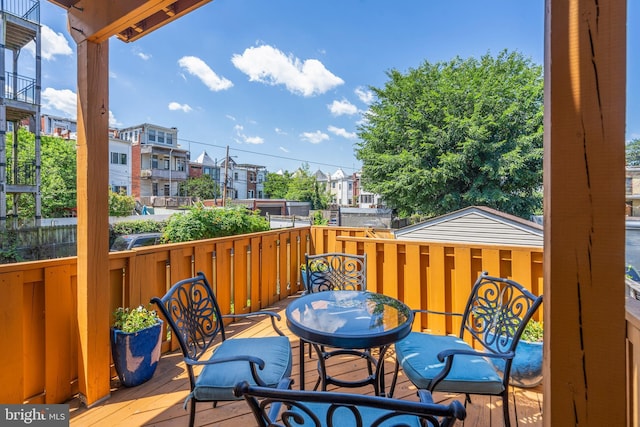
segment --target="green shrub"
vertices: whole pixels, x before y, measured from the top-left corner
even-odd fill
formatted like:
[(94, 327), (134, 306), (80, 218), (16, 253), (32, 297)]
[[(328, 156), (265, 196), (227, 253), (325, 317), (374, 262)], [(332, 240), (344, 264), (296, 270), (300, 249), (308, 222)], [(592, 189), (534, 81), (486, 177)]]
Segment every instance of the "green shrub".
[(166, 221), (160, 221), (148, 219), (138, 220), (117, 222), (112, 225), (113, 232), (117, 235), (132, 234), (150, 232), (163, 232), (166, 225)]
[(180, 242), (220, 237), (266, 231), (270, 229), (268, 220), (260, 216), (257, 211), (251, 211), (244, 207), (216, 208), (193, 207), (189, 211), (182, 214), (174, 214), (168, 220), (164, 232), (164, 239), (169, 242)]
[(135, 205), (135, 198), (132, 196), (127, 196), (125, 192), (118, 193), (112, 192), (114, 191), (109, 191), (109, 215), (118, 217), (127, 216), (131, 215), (134, 211)]

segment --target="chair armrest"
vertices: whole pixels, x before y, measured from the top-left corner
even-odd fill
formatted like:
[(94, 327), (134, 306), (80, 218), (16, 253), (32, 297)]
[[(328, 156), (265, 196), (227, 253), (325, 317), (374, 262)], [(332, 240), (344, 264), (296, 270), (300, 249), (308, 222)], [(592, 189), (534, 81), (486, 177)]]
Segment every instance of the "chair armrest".
[(484, 357), (504, 359), (511, 359), (515, 357), (515, 352), (498, 353), (484, 352), (472, 350), (452, 349), (447, 349), (438, 353), (437, 357), (440, 362), (443, 362), (447, 357), (451, 356), (460, 355), (464, 355)]
[(261, 370), (263, 370), (265, 366), (265, 361), (255, 356), (245, 355), (235, 355), (232, 357), (221, 358), (214, 360), (204, 360), (200, 361), (185, 357), (184, 359), (186, 364), (193, 365), (211, 365), (241, 361), (248, 361), (249, 363), (252, 376), (257, 385), (265, 387), (268, 385), (260, 378), (256, 369), (256, 365)]
[(220, 316), (223, 318), (235, 319), (240, 318), (246, 318), (262, 316), (269, 316), (271, 321), (272, 326), (276, 333), (281, 336), (286, 336), (277, 326), (275, 322), (276, 318), (279, 322), (281, 320), (281, 316), (277, 313), (269, 311), (257, 311), (259, 312), (254, 312), (242, 314), (231, 314)]
[(440, 315), (453, 316), (461, 317), (464, 315), (461, 313), (447, 312), (443, 312), (424, 309), (416, 309), (412, 310), (415, 314), (421, 313), (430, 314), (436, 314)]
[(196, 360), (189, 358), (184, 358), (186, 364), (192, 365), (211, 365), (232, 362), (243, 361), (247, 361), (253, 365), (257, 365), (260, 370), (264, 369), (265, 361), (255, 356), (245, 355), (235, 355), (232, 357), (220, 358), (213, 360)]

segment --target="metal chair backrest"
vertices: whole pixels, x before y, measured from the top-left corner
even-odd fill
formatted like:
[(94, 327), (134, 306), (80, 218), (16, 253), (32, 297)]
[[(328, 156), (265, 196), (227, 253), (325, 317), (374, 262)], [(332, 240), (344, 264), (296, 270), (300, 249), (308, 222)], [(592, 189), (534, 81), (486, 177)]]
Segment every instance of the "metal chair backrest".
[(363, 395), (352, 393), (302, 391), (280, 388), (253, 387), (244, 382), (237, 385), (234, 390), (236, 396), (243, 396), (251, 408), (258, 425), (262, 427), (306, 426), (321, 427), (341, 427), (345, 425), (384, 426), (411, 425), (418, 424), (434, 427), (444, 427), (453, 426), (457, 420), (464, 420), (467, 411), (457, 399), (448, 404), (433, 404), (430, 393), (424, 390), (419, 391), (421, 402), (394, 399), (386, 397)]
[[(201, 271), (196, 276), (176, 282), (162, 298), (155, 297), (150, 301), (157, 305), (173, 332), (172, 338), (177, 339), (185, 358), (199, 360), (210, 347), (220, 332), (223, 341), (226, 337), (220, 309), (213, 292), (205, 276)], [(192, 365), (187, 364), (192, 387), (195, 380)]]
[(466, 334), (470, 334), (474, 339), (488, 350), (502, 354), (514, 351), (527, 324), (542, 302), (542, 296), (536, 296), (517, 282), (508, 279), (489, 276), (486, 272), (479, 276), (472, 289), (464, 312), (459, 336), (464, 339)]
[(366, 254), (360, 255), (356, 255), (344, 253), (322, 253), (324, 254), (311, 255), (305, 254), (306, 268), (303, 274), (306, 275), (305, 282), (306, 292), (318, 292), (330, 290), (366, 290), (366, 273), (367, 267), (366, 258)]

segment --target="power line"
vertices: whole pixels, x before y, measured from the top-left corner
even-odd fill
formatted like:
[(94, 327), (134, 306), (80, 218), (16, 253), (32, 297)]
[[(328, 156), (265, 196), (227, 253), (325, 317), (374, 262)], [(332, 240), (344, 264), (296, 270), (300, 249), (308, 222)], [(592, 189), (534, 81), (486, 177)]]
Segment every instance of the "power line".
[[(348, 170), (357, 171), (357, 168), (349, 167), (338, 165), (331, 164), (300, 159), (272, 154), (262, 153), (254, 151), (241, 149), (237, 148), (230, 148), (233, 150), (246, 153), (279, 159), (295, 161), (299, 162), (331, 167), (339, 168)], [(178, 142), (184, 142), (197, 144), (221, 149), (226, 150), (226, 145), (224, 146), (181, 138), (178, 138)]]

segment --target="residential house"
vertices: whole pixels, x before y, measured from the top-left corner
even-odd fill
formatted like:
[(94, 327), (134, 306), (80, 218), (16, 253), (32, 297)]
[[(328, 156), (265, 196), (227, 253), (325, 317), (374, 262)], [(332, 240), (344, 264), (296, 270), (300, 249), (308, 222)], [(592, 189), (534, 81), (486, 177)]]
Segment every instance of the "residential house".
[(132, 147), (131, 141), (117, 138), (117, 131), (110, 131), (109, 142), (109, 186), (112, 192), (123, 193), (127, 195), (131, 195), (132, 173), (131, 159)]
[(41, 134), (49, 136), (58, 137), (71, 140), (77, 140), (77, 121), (72, 119), (44, 114), (40, 115), (40, 122)]
[[(177, 197), (178, 193), (179, 183), (186, 180), (188, 172), (189, 151), (178, 147), (177, 138), (178, 131), (175, 127), (167, 128), (151, 124), (146, 123), (139, 125), (119, 130), (119, 138), (131, 142), (132, 195), (137, 198), (152, 197), (150, 204), (155, 205), (155, 197), (160, 196), (166, 199)], [(172, 205), (168, 201), (167, 206)]]
[(625, 213), (627, 217), (640, 217), (640, 166), (626, 166), (625, 187), (625, 194), (626, 208)]

